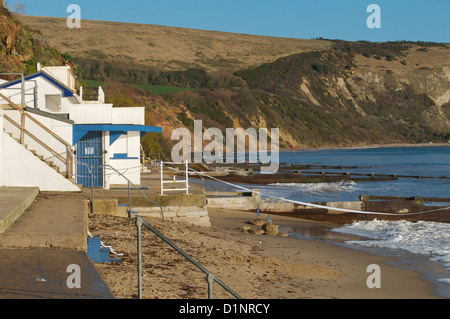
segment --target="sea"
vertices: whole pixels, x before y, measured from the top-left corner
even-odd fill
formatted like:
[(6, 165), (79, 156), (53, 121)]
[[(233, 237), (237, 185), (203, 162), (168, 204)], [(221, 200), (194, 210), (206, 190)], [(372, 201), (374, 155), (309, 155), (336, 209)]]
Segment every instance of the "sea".
[[(341, 181), (330, 183), (275, 183), (268, 185), (237, 184), (233, 185), (204, 178), (205, 187), (213, 190), (230, 191), (241, 191), (245, 189), (260, 189), (262, 200), (272, 199), (305, 202), (348, 201), (358, 201), (360, 195), (374, 195), (445, 198), (450, 198), (450, 146), (433, 146), (382, 147), (300, 150), (279, 151), (279, 162), (285, 164), (305, 164), (349, 167), (345, 171), (356, 173), (418, 176), (439, 178), (400, 178), (396, 180), (359, 182)], [(290, 236), (306, 239), (325, 241), (355, 249), (367, 251), (373, 254), (394, 257), (397, 266), (415, 270), (421, 272), (425, 278), (435, 284), (435, 294), (450, 299), (450, 223), (443, 223), (427, 221), (411, 222), (405, 220), (395, 221), (384, 221), (381, 214), (376, 219), (368, 221), (358, 221), (338, 227), (326, 227), (314, 230), (303, 227), (290, 227), (279, 230), (288, 232)], [(450, 202), (424, 203), (436, 206), (450, 206)], [(343, 170), (331, 169), (322, 169), (330, 172)]]

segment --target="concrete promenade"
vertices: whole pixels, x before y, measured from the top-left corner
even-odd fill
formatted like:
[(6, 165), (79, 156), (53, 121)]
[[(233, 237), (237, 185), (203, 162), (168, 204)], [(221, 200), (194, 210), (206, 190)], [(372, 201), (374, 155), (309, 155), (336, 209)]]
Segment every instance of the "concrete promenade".
[(2, 187), (0, 193), (0, 299), (110, 299), (114, 298), (112, 294), (97, 271), (87, 252), (88, 201), (84, 199), (49, 199), (37, 197), (39, 191), (35, 188), (20, 188)]

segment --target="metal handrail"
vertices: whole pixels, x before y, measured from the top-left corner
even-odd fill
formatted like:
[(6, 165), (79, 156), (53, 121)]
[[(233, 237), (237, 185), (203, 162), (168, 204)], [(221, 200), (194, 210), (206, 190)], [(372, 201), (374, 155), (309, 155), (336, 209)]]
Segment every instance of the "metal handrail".
[[(60, 160), (66, 164), (66, 168), (68, 176), (72, 175), (72, 169), (71, 164), (73, 160), (69, 152), (64, 152), (67, 153), (67, 158), (65, 158), (61, 155), (65, 153), (59, 153), (42, 141), (33, 134), (24, 128), (22, 128), (20, 124), (16, 123), (12, 118), (5, 114), (2, 115), (12, 124), (21, 130), (21, 131), (24, 135), (25, 133), (54, 155), (53, 157), (59, 158)], [(23, 140), (22, 143), (23, 145)]]
[[(2, 75), (20, 75), (21, 77), (21, 89), (20, 87), (21, 93), (21, 101), (22, 105), (25, 105), (25, 78), (23, 73), (0, 73)], [(11, 88), (14, 89), (16, 88)], [(18, 87), (17, 89), (19, 89)]]
[(131, 215), (131, 204), (130, 185), (131, 185), (146, 199), (150, 202), (159, 207), (161, 211), (161, 216), (163, 223), (164, 221), (164, 216), (163, 207), (150, 199), (135, 185), (124, 175), (116, 169), (110, 165), (108, 164), (105, 164), (101, 165), (91, 165), (90, 170), (91, 178), (92, 198), (92, 209), (94, 209), (94, 195), (92, 177), (93, 179), (93, 172), (92, 168), (95, 167), (106, 167), (110, 168), (117, 173), (122, 177), (127, 180), (128, 184), (129, 205), (129, 215)]
[[(6, 101), (12, 107), (16, 110), (20, 112), (21, 116), (21, 124), (17, 123), (5, 114), (4, 115), (9, 121), (20, 129), (20, 143), (23, 144), (24, 140), (24, 134), (25, 132), (51, 152), (60, 157), (66, 165), (67, 173), (72, 176), (73, 170), (73, 163), (74, 159), (70, 151), (71, 145), (63, 139), (57, 135), (44, 125), (28, 113), (22, 108), (17, 105), (4, 95), (0, 92), (0, 98)], [(63, 158), (55, 151), (50, 147), (41, 141), (31, 133), (25, 129), (25, 118), (28, 118), (66, 147), (67, 153), (67, 158)]]
[(141, 232), (142, 225), (146, 226), (150, 230), (194, 265), (206, 274), (206, 280), (208, 284), (208, 298), (212, 300), (212, 285), (214, 281), (224, 288), (228, 292), (236, 298), (238, 299), (242, 299), (239, 295), (230, 288), (213, 274), (196, 261), (190, 256), (163, 235), (139, 216), (136, 216), (137, 238), (138, 262), (138, 295), (139, 299), (142, 299), (142, 230)]

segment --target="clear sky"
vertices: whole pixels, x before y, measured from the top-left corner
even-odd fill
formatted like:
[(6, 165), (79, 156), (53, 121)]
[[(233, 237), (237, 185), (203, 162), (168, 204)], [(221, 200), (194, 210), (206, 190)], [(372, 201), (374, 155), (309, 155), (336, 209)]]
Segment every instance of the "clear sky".
[[(299, 0), (159, 0), (45, 0), (8, 0), (9, 4), (20, 3), (26, 5), (25, 14), (30, 15), (58, 17), (68, 18), (67, 7), (72, 3), (80, 6), (82, 19), (139, 23), (261, 35), (308, 39), (321, 37), (329, 39), (380, 41), (392, 41), (403, 40), (441, 42), (450, 43), (450, 0), (311, 0), (307, 1)], [(380, 9), (381, 28), (368, 28), (366, 21), (373, 12), (367, 12), (367, 7), (371, 4), (377, 4)]]

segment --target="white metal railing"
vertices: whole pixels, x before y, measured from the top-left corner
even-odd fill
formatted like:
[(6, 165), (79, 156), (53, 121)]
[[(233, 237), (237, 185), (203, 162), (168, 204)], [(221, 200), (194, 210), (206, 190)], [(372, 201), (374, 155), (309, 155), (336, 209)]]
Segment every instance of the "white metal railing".
[[(164, 166), (164, 165), (169, 164), (179, 165), (181, 163), (171, 162), (160, 162), (161, 186), (161, 195), (164, 195), (164, 192), (173, 191), (185, 191), (187, 195), (189, 192), (188, 164), (188, 163), (187, 159), (184, 164), (185, 166), (184, 173), (185, 171), (185, 179), (183, 180), (178, 180), (176, 179), (176, 175), (173, 175), (173, 180), (164, 180), (163, 172)], [(185, 184), (185, 188), (164, 188), (165, 183), (166, 184), (173, 184), (176, 183), (181, 183)]]

